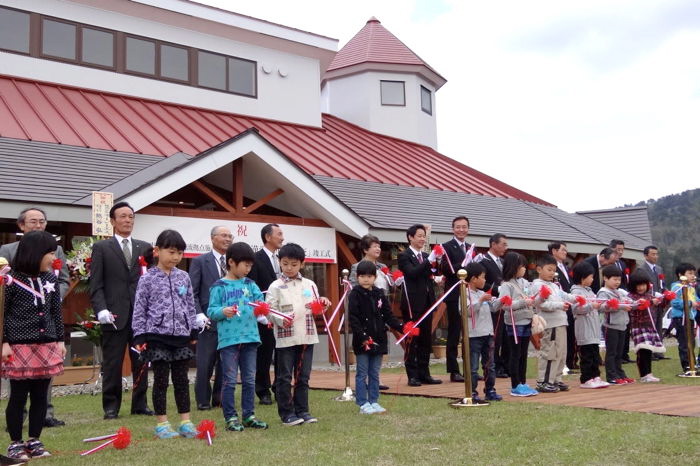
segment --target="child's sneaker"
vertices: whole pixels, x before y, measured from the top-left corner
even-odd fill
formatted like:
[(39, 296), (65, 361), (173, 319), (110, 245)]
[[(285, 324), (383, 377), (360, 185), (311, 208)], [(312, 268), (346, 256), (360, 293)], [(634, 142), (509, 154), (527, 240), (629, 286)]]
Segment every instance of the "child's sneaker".
[(596, 388), (604, 388), (610, 386), (611, 384), (606, 381), (603, 381), (600, 377), (596, 377), (592, 380), (594, 380), (597, 386)]
[(155, 427), (155, 435), (160, 439), (168, 439), (172, 438), (179, 437), (179, 434), (173, 430), (171, 425), (167, 420), (166, 422), (160, 423)]
[(654, 375), (650, 373), (640, 378), (641, 383), (656, 383), (660, 382), (660, 379), (654, 376), (652, 376)]
[(532, 388), (527, 384), (522, 384), (529, 393), (529, 396), (535, 396), (539, 394), (540, 393), (536, 390)]
[(182, 422), (178, 428), (179, 435), (185, 438), (195, 438), (197, 434), (197, 430), (193, 423), (189, 420)]
[(636, 380), (631, 378), (626, 377), (625, 379), (624, 377), (624, 379), (627, 384), (631, 384), (636, 382)]
[(569, 385), (566, 384), (560, 381), (561, 382), (556, 382), (555, 384), (559, 389), (559, 391), (569, 391), (570, 389)]
[(536, 385), (536, 390), (541, 393), (556, 393), (560, 391), (558, 387), (556, 385), (546, 382), (541, 382)]
[(502, 400), (502, 396), (498, 394), (497, 394), (496, 390), (491, 390), (485, 394), (485, 399), (488, 401), (500, 401)]
[(17, 460), (25, 461), (30, 459), (25, 444), (22, 440), (18, 442), (13, 442), (8, 446), (7, 451), (7, 456), (12, 459)]
[(368, 401), (361, 406), (359, 410), (360, 414), (374, 414), (375, 412), (372, 406)]
[(239, 419), (235, 416), (232, 417), (226, 420), (226, 430), (231, 431), (239, 432), (244, 430), (244, 426), (240, 423)]
[(378, 414), (385, 413), (387, 410), (377, 403), (372, 403), (371, 406), (375, 413), (380, 413)]
[(601, 388), (598, 384), (595, 379), (590, 379), (584, 383), (580, 384), (580, 388), (585, 389), (594, 389)]
[(268, 428), (268, 424), (264, 422), (259, 420), (253, 415), (246, 417), (243, 421), (243, 426), (247, 428), (260, 429), (266, 429)]
[(531, 394), (528, 388), (524, 384), (520, 384), (515, 387), (516, 388), (511, 389), (510, 394), (512, 396), (520, 397), (524, 397), (531, 396)]
[(304, 423), (303, 419), (298, 417), (295, 415), (291, 415), (283, 419), (283, 425), (286, 426), (293, 426), (298, 425)]
[(302, 413), (302, 414), (298, 416), (302, 419), (304, 423), (308, 424), (313, 423), (317, 423), (318, 419), (310, 414), (311, 413)]

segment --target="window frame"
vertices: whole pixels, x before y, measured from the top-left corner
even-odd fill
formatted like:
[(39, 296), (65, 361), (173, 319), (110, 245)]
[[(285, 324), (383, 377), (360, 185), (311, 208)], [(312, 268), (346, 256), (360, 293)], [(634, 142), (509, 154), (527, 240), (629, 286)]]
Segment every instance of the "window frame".
[[(145, 78), (152, 79), (239, 96), (258, 99), (259, 79), (257, 60), (232, 55), (170, 42), (148, 37), (47, 15), (25, 10), (0, 5), (0, 8), (11, 10), (29, 15), (29, 52), (25, 52), (0, 48), (4, 52), (64, 63)], [(44, 20), (59, 22), (75, 27), (75, 59), (47, 55), (43, 52)], [(111, 34), (113, 38), (113, 67), (84, 61), (83, 54), (83, 34), (84, 28)], [(155, 43), (155, 53), (154, 74), (126, 69), (126, 46), (127, 38), (131, 38)], [(225, 89), (219, 89), (198, 84), (198, 52), (203, 52), (221, 56), (225, 58)], [(187, 80), (163, 76), (161, 68), (162, 62), (162, 45), (184, 50), (187, 54)], [(249, 94), (230, 90), (229, 80), (230, 76), (230, 67), (229, 63), (234, 60), (246, 62), (253, 64), (253, 92)]]
[[(406, 82), (397, 80), (380, 80), (380, 103), (382, 106), (399, 107), (406, 107)], [(384, 96), (382, 83), (402, 83), (403, 99), (403, 104), (384, 103)]]
[[(429, 89), (422, 85), (420, 85), (420, 100), (421, 110), (425, 113), (432, 116), (433, 114), (433, 104), (432, 99), (433, 93)], [(426, 110), (423, 105), (423, 97), (424, 91), (426, 91), (428, 95), (429, 99), (429, 110)]]
[(28, 15), (29, 23), (28, 51), (29, 52), (24, 52), (16, 50), (8, 49), (4, 48), (0, 45), (0, 51), (17, 54), (25, 56), (31, 56), (33, 49), (33, 36), (32, 32), (34, 25), (33, 16), (31, 12), (15, 8), (9, 7), (4, 5), (0, 5), (0, 9), (4, 9), (26, 14)]

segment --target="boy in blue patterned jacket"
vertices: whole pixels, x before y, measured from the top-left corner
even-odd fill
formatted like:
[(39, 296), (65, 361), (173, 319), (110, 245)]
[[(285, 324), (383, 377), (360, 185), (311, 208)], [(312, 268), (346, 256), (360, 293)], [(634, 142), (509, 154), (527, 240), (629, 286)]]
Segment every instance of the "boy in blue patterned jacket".
[[(194, 353), (188, 345), (196, 340), (198, 324), (193, 296), (193, 289), (188, 274), (176, 267), (182, 259), (187, 244), (179, 233), (173, 230), (165, 230), (158, 236), (154, 249), (154, 257), (158, 258), (157, 266), (150, 269), (140, 279), (136, 291), (132, 323), (135, 347), (141, 354), (141, 358), (151, 363), (154, 376), (154, 383), (152, 393), (154, 408), (158, 422), (155, 431), (157, 437), (163, 439), (181, 436), (188, 438), (196, 437), (196, 429), (190, 420), (190, 403), (188, 370), (189, 362)], [(166, 412), (168, 380), (171, 370), (176, 403), (181, 419), (177, 432), (173, 430), (167, 418)], [(134, 374), (135, 385), (144, 374)]]
[[(207, 312), (210, 318), (217, 323), (218, 345), (223, 375), (221, 400), (227, 431), (242, 431), (246, 427), (258, 429), (265, 429), (269, 426), (255, 417), (254, 408), (257, 349), (261, 342), (257, 323), (269, 324), (265, 316), (256, 317), (251, 303), (265, 299), (256, 283), (247, 277), (254, 262), (254, 252), (247, 243), (240, 242), (230, 245), (226, 252), (227, 274), (212, 285), (210, 292), (209, 307)], [(235, 407), (235, 389), (239, 367), (241, 375), (242, 387), (241, 402), (243, 422), (239, 421)]]

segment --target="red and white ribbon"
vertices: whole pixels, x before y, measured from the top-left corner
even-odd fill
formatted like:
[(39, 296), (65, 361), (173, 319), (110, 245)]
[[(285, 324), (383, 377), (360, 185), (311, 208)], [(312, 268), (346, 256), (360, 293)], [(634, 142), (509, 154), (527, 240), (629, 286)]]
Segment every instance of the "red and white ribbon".
[(93, 453), (105, 448), (117, 440), (117, 435), (115, 434), (113, 438), (111, 438), (106, 442), (94, 448), (87, 451), (81, 453), (80, 456), (86, 456)]
[[(284, 319), (289, 320), (287, 321), (292, 321), (293, 319), (292, 317), (286, 314), (280, 312), (271, 308), (269, 308), (269, 313), (270, 313)], [(261, 302), (249, 302), (248, 304), (255, 309), (256, 308), (262, 304)]]
[(461, 264), (461, 267), (464, 267), (470, 263), (473, 259), (473, 255), (475, 247), (475, 243), (473, 243), (467, 251), (465, 257), (465, 258)]
[[(415, 322), (414, 327), (418, 327), (421, 322), (435, 309), (443, 302), (450, 293), (452, 291), (459, 285), (463, 282), (460, 280), (455, 283), (450, 289), (443, 293), (443, 294), (431, 307), (427, 309), (419, 319)], [(396, 341), (396, 345), (400, 344), (403, 340), (409, 336), (409, 333), (405, 333), (403, 336)]]
[[(325, 329), (328, 333), (330, 326), (336, 317), (343, 303), (347, 297), (351, 289), (351, 284), (348, 280), (343, 280), (343, 284), (345, 290), (336, 307), (332, 313), (328, 321), (327, 325)], [(340, 331), (340, 327), (339, 329), (338, 331)]]
[(0, 279), (4, 281), (8, 286), (15, 285), (27, 291), (33, 295), (38, 298), (43, 299), (42, 293), (38, 291), (26, 284), (16, 279), (9, 274), (11, 267), (6, 265), (0, 271)]

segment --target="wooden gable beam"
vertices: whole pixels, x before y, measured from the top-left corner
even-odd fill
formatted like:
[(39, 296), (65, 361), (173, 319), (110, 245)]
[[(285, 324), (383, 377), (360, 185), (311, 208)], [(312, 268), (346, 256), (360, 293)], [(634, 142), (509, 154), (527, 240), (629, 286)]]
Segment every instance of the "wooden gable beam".
[(340, 234), (336, 230), (336, 241), (338, 250), (341, 254), (344, 259), (351, 265), (357, 262), (357, 261), (349, 247)]
[(194, 187), (200, 191), (211, 200), (222, 208), (231, 213), (237, 213), (236, 208), (229, 203), (201, 181), (197, 180), (191, 183), (193, 187)]
[(277, 189), (247, 207), (244, 207), (243, 210), (246, 214), (250, 214), (259, 208), (263, 206), (269, 202), (273, 199), (284, 193), (283, 189)]
[(244, 214), (243, 197), (244, 186), (243, 175), (243, 161), (241, 157), (232, 162), (232, 175), (233, 179), (232, 181), (233, 207), (238, 211)]

